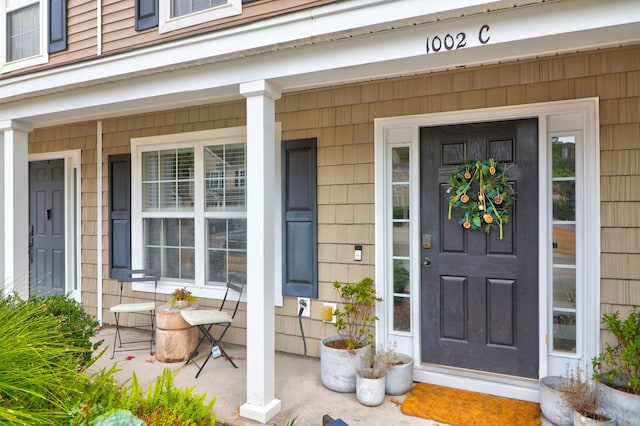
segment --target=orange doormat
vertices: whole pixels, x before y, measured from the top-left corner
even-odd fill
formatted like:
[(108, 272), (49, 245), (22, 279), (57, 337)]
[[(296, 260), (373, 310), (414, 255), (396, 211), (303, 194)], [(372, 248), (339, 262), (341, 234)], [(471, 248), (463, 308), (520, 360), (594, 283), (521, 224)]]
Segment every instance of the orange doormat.
[(457, 426), (515, 425), (522, 426), (537, 426), (541, 425), (539, 404), (535, 403), (450, 388), (423, 383), (419, 383), (410, 391), (401, 407), (402, 412), (408, 415), (420, 417)]

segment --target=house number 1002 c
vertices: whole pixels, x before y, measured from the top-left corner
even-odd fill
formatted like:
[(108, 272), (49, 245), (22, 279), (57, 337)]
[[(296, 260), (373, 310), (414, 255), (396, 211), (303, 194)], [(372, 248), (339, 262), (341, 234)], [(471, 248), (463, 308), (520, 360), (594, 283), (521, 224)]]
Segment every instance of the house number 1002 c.
[[(436, 53), (442, 51), (448, 51), (460, 49), (467, 46), (467, 33), (463, 32), (458, 32), (456, 35), (448, 34), (441, 36), (437, 35), (432, 37), (427, 37), (426, 42), (426, 53)], [(478, 40), (482, 45), (487, 44), (490, 40), (489, 32), (490, 26), (486, 24), (481, 26), (478, 32)]]

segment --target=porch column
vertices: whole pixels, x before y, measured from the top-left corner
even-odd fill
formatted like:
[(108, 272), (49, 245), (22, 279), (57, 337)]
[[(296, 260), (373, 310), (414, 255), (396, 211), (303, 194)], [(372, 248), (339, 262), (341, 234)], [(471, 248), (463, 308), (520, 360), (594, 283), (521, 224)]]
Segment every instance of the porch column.
[(275, 100), (280, 97), (280, 90), (264, 80), (240, 84), (240, 93), (246, 97), (247, 117), (247, 268), (247, 402), (240, 407), (240, 415), (253, 420), (265, 423), (281, 410), (281, 403), (275, 396), (275, 328), (274, 285), (274, 258), (275, 242), (274, 227), (275, 223), (274, 210), (271, 204), (274, 198), (275, 189)]
[(28, 248), (29, 236), (28, 232), (29, 220), (28, 210), (29, 206), (28, 175), (28, 134), (32, 129), (31, 125), (13, 120), (0, 121), (0, 141), (2, 145), (0, 163), (3, 167), (0, 187), (3, 191), (0, 201), (0, 238), (3, 242), (0, 246), (0, 278), (4, 287), (4, 294), (16, 293), (22, 298), (26, 299), (29, 295), (29, 269)]

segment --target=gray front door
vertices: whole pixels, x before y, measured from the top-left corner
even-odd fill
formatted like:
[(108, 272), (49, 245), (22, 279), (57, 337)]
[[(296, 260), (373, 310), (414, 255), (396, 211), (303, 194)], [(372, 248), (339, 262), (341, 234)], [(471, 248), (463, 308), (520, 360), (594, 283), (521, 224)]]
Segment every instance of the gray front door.
[(64, 181), (64, 160), (47, 160), (29, 163), (29, 198), (30, 248), (29, 252), (30, 260), (30, 296), (42, 296), (65, 293), (65, 204)]
[[(421, 128), (421, 225), (423, 234), (431, 235), (431, 248), (422, 247), (422, 290), (421, 294), (422, 360), (429, 363), (538, 379), (538, 200), (537, 119)], [(469, 159), (494, 160), (508, 168), (508, 176), (516, 192), (515, 202), (501, 240), (498, 231), (468, 230), (459, 225), (457, 217), (448, 218), (448, 178), (455, 168)]]

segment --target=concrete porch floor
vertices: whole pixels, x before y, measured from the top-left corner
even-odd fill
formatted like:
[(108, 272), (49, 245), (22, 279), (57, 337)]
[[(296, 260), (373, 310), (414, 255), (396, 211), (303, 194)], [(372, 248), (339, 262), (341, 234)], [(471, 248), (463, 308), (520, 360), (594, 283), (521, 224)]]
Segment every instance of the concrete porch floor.
[[(426, 426), (445, 425), (415, 417), (404, 415), (398, 406), (392, 402), (390, 396), (386, 396), (383, 404), (377, 407), (365, 407), (357, 401), (355, 393), (346, 394), (330, 391), (323, 386), (320, 379), (320, 359), (276, 352), (275, 397), (281, 401), (283, 409), (267, 424), (283, 426), (296, 417), (295, 426), (309, 426), (322, 425), (322, 416), (326, 413), (335, 418), (340, 418), (350, 426), (405, 425)], [(186, 366), (182, 363), (163, 363), (156, 360), (142, 344), (131, 344), (122, 348), (142, 347), (142, 349), (116, 353), (114, 359), (110, 359), (115, 331), (115, 327), (104, 327), (95, 338), (105, 340), (99, 351), (108, 346), (107, 351), (89, 371), (96, 371), (116, 363), (120, 370), (115, 377), (121, 383), (131, 377), (131, 372), (135, 373), (145, 390), (166, 367), (173, 371), (176, 387), (195, 387), (194, 392), (217, 398), (214, 407), (218, 422), (234, 426), (262, 424), (239, 416), (239, 407), (246, 402), (246, 347), (222, 343), (223, 347), (240, 368), (236, 369), (223, 357), (210, 360), (196, 380), (197, 367), (191, 363)], [(123, 340), (137, 340), (138, 330), (124, 329)], [(207, 351), (200, 351), (195, 360), (200, 364), (206, 356)], [(402, 403), (406, 395), (394, 397)]]

